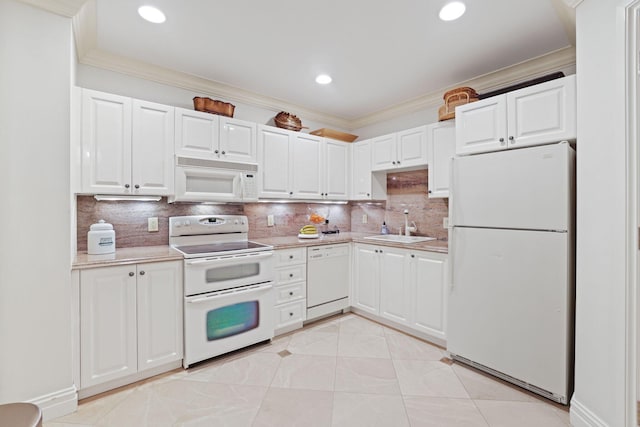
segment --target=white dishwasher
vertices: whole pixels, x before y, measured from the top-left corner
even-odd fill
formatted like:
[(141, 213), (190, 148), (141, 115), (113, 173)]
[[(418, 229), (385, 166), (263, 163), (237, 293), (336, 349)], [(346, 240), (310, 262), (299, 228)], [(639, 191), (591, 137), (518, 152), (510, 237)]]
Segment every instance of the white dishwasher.
[(334, 244), (308, 247), (307, 252), (307, 321), (343, 310), (349, 306), (349, 283), (350, 271), (349, 252), (350, 244)]

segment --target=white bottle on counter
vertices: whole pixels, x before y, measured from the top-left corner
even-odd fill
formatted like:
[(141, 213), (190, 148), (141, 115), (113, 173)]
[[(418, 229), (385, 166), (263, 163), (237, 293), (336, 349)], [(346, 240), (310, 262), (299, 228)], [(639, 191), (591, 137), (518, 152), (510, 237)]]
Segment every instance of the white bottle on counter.
[(91, 255), (107, 254), (115, 252), (115, 232), (112, 225), (101, 219), (96, 224), (92, 224), (88, 233), (87, 244), (87, 253)]

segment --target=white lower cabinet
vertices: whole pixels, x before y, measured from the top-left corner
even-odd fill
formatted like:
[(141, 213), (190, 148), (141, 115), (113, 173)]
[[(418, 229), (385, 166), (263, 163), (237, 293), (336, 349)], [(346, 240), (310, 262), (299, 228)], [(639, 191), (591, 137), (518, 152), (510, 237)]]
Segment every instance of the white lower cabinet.
[(182, 262), (178, 261), (163, 262), (95, 268), (80, 271), (80, 388), (84, 389), (118, 379), (182, 359), (183, 350), (182, 327), (182, 308), (183, 302), (182, 279)]
[(306, 317), (306, 268), (307, 256), (305, 247), (275, 250), (276, 268), (276, 276), (275, 291), (276, 295), (275, 316), (276, 321), (275, 330), (275, 336), (296, 329), (301, 328)]
[(447, 254), (356, 243), (354, 253), (354, 275), (352, 299), (352, 306), (356, 311), (361, 311), (389, 321), (421, 336), (437, 339), (441, 344), (446, 338), (445, 330), (446, 300), (445, 285), (446, 287)]

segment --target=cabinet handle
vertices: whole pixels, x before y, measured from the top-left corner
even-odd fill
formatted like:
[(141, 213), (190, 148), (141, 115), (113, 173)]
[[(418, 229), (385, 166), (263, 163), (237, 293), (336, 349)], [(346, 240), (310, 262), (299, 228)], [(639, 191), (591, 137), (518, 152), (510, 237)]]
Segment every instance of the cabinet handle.
[(290, 273), (289, 276), (291, 278), (293, 278), (294, 274), (293, 276), (293, 273)]
[(130, 185), (129, 184), (125, 184), (124, 187), (128, 189), (129, 187), (130, 189)]
[(227, 153), (224, 151), (222, 151), (221, 154), (224, 155)]
[(509, 141), (513, 144), (515, 144), (515, 140), (514, 136), (509, 136)]
[(399, 165), (402, 163), (399, 161), (397, 161), (397, 164)]
[(144, 270), (140, 271), (139, 275), (140, 274), (141, 275), (145, 275), (145, 271)]
[(396, 161), (392, 161), (392, 164), (395, 165), (396, 163)]
[(500, 138), (499, 140), (500, 144), (501, 145), (505, 145), (504, 138)]
[(293, 296), (294, 293), (293, 292), (289, 292), (289, 295), (292, 296)]
[(370, 197), (370, 193), (366, 193), (367, 197)]
[(293, 255), (289, 255), (289, 259), (293, 259), (295, 257)]
[(136, 274), (133, 272), (129, 272), (129, 276), (132, 277)]
[(294, 314), (295, 313), (291, 312), (289, 313), (290, 317), (294, 315)]
[(411, 258), (415, 258), (415, 255), (413, 254), (411, 254)]
[(139, 189), (141, 187), (137, 184), (135, 184), (134, 187), (135, 189)]
[(432, 190), (428, 190), (428, 194), (432, 194)]
[(216, 154), (220, 153), (218, 152), (220, 151), (216, 149), (214, 152)]
[(288, 193), (291, 195), (293, 195), (293, 192), (291, 191)]

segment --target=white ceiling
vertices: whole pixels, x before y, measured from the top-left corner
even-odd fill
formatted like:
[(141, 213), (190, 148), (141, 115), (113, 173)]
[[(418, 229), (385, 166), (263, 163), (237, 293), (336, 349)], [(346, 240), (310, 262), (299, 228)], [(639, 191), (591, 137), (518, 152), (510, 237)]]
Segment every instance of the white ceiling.
[[(204, 0), (96, 0), (96, 48), (102, 51), (206, 79), (313, 111), (352, 121), (400, 103), (451, 87), (457, 83), (570, 46), (565, 23), (557, 13), (562, 11), (558, 0), (466, 0), (467, 12), (461, 19), (451, 22), (440, 21), (437, 16), (440, 8), (448, 0), (331, 0), (317, 1), (283, 0), (244, 0), (226, 1)], [(150, 3), (165, 12), (168, 21), (159, 25), (146, 22), (137, 15), (137, 6)], [(316, 85), (313, 78), (320, 73), (329, 73), (334, 82), (327, 86)]]

